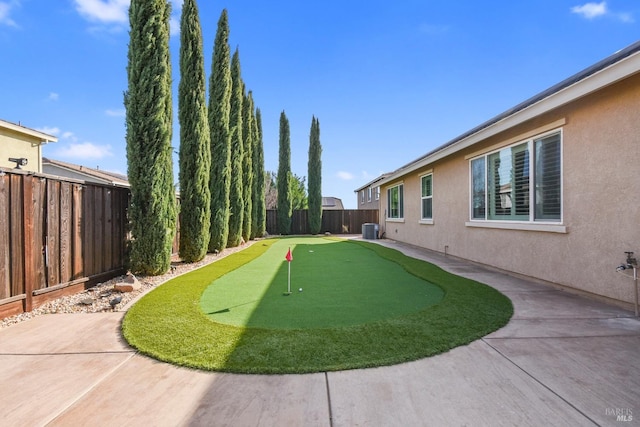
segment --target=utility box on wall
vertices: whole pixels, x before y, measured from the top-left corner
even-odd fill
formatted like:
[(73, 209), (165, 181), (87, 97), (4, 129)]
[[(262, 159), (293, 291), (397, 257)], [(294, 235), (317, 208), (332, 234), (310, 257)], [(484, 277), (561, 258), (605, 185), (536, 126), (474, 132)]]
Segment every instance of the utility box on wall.
[(377, 239), (378, 235), (379, 225), (374, 223), (366, 223), (362, 224), (362, 234), (364, 239)]

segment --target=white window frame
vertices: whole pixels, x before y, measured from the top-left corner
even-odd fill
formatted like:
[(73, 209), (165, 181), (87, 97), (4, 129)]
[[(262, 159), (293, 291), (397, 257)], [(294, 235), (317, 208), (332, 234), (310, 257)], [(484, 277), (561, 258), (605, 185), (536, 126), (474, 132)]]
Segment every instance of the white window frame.
[(368, 187), (367, 192), (367, 198), (368, 200), (366, 201), (371, 202), (372, 200), (372, 188), (370, 187)]
[(375, 188), (375, 192), (374, 190), (375, 196), (375, 200), (379, 200), (380, 198), (380, 187), (378, 186), (376, 187)]
[(360, 195), (360, 204), (364, 204), (365, 200), (365, 190), (363, 190), (365, 189), (361, 190)]
[[(386, 220), (393, 222), (404, 222), (404, 185), (402, 182), (386, 188), (387, 194), (387, 211)], [(391, 216), (391, 191), (396, 188), (398, 188), (398, 215), (400, 216), (394, 217)]]
[[(556, 128), (518, 141), (469, 158), (469, 220), (465, 226), (472, 227), (524, 230), (566, 233), (568, 229), (563, 225), (564, 211), (564, 168), (563, 153), (564, 143), (563, 128)], [(503, 150), (519, 146), (519, 145), (527, 144), (526, 149), (529, 153), (529, 216), (528, 220), (489, 219), (488, 186), (488, 175), (490, 168), (488, 157)], [(554, 134), (559, 134), (560, 138), (560, 202), (560, 212), (559, 219), (548, 220), (535, 218), (535, 173), (535, 159), (533, 155), (535, 151), (535, 141), (545, 138)], [(473, 183), (473, 161), (484, 158), (484, 190), (485, 209), (484, 218), (474, 218), (473, 213), (474, 192)]]
[[(420, 204), (421, 214), (419, 224), (426, 224), (430, 225), (433, 224), (433, 198), (434, 188), (433, 184), (434, 184), (433, 174), (434, 173), (430, 172), (421, 176), (420, 177)], [(431, 196), (422, 196), (423, 180), (428, 177), (430, 177), (431, 183)], [(424, 206), (424, 200), (429, 199), (431, 200), (431, 217), (425, 217)]]

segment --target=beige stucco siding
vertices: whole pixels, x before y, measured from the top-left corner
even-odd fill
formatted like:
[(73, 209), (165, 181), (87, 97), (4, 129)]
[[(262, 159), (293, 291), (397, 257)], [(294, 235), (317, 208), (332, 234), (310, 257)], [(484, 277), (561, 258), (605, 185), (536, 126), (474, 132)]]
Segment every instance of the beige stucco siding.
[(7, 158), (27, 158), (28, 164), (21, 169), (36, 172), (41, 172), (41, 144), (42, 140), (6, 129), (0, 127), (0, 167), (13, 168), (16, 166), (16, 162), (10, 162)]
[[(382, 229), (389, 238), (428, 248), (460, 257), (620, 301), (633, 302), (632, 280), (614, 270), (624, 259), (624, 251), (634, 251), (640, 259), (640, 74), (573, 103), (517, 126), (464, 150), (385, 185), (381, 192), (381, 221), (384, 221), (387, 203), (386, 189), (402, 181), (404, 188), (404, 221), (383, 223)], [(555, 123), (562, 123), (563, 175), (563, 232), (532, 231), (469, 227), (469, 156), (487, 151), (505, 143)], [(433, 225), (420, 224), (420, 177), (427, 171), (433, 172)]]

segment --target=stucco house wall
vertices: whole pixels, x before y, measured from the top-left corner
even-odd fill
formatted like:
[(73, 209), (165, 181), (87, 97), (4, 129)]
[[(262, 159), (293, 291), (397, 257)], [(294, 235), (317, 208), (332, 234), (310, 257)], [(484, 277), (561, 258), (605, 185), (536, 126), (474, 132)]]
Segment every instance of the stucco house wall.
[[(640, 72), (635, 71), (622, 80), (499, 132), (466, 148), (407, 173), (397, 172), (384, 182), (381, 191), (381, 227), (386, 237), (542, 280), (582, 292), (629, 304), (634, 301), (633, 280), (614, 270), (625, 260), (625, 251), (634, 251), (640, 256)], [(520, 224), (508, 221), (474, 221), (470, 219), (471, 180), (470, 161), (477, 156), (553, 130), (560, 130), (562, 139), (562, 220), (552, 224), (536, 223)], [(421, 190), (420, 177), (427, 173), (433, 173), (433, 221), (421, 222)], [(396, 220), (387, 218), (387, 190), (399, 183), (403, 183), (404, 203), (404, 219)]]
[(380, 209), (380, 194), (382, 190), (378, 183), (390, 175), (388, 173), (384, 173), (355, 190), (357, 209)]
[(375, 186), (370, 186), (366, 188), (361, 189), (356, 192), (357, 198), (357, 209), (379, 209), (379, 200), (380, 199), (376, 198), (379, 188), (376, 184)]
[(28, 161), (27, 165), (21, 167), (23, 170), (42, 173), (42, 144), (49, 142), (56, 142), (58, 138), (23, 126), (2, 120), (0, 120), (0, 167), (9, 168), (14, 168), (17, 164), (8, 160), (10, 158), (24, 158)]

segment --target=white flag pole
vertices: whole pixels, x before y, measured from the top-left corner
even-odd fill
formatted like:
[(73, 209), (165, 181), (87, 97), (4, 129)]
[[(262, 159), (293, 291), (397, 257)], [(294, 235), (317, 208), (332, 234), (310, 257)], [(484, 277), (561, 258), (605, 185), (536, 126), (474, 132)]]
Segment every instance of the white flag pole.
[(291, 263), (292, 262), (288, 261), (288, 293), (291, 293), (290, 286), (290, 267)]

